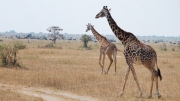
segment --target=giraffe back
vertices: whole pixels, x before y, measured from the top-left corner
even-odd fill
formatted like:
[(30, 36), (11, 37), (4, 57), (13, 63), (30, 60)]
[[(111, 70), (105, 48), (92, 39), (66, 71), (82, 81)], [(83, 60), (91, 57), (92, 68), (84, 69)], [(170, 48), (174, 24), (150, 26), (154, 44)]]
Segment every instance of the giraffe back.
[(150, 65), (154, 64), (157, 60), (157, 58), (156, 51), (150, 46), (140, 42), (139, 43), (132, 41), (132, 42), (126, 45), (124, 50), (124, 54), (126, 58), (126, 60), (128, 60), (130, 62), (137, 64)]

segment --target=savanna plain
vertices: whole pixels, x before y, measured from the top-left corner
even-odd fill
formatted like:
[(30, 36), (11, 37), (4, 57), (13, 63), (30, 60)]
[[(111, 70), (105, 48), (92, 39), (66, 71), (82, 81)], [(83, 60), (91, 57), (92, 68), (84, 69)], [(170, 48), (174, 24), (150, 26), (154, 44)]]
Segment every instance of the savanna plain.
[[(101, 68), (98, 63), (99, 59), (99, 43), (90, 42), (88, 43), (89, 49), (82, 48), (83, 43), (79, 41), (57, 40), (55, 44), (51, 47), (45, 47), (52, 41), (38, 40), (21, 40), (12, 40), (8, 39), (0, 43), (12, 43), (16, 41), (21, 41), (27, 47), (18, 51), (18, 62), (28, 69), (22, 69), (6, 67), (0, 67), (0, 83), (3, 84), (14, 85), (43, 88), (49, 88), (61, 91), (74, 93), (79, 95), (88, 96), (95, 98), (99, 101), (180, 101), (180, 47), (177, 45), (172, 45), (166, 42), (167, 49), (166, 51), (162, 50), (160, 46), (163, 43), (146, 43), (153, 47), (156, 50), (158, 59), (158, 67), (160, 68), (162, 77), (162, 81), (159, 80), (159, 90), (162, 97), (159, 100), (156, 95), (155, 82), (153, 88), (153, 94), (151, 99), (148, 99), (147, 97), (150, 91), (151, 83), (151, 75), (149, 71), (142, 65), (134, 65), (138, 80), (143, 93), (142, 99), (139, 96), (138, 89), (136, 84), (133, 78), (132, 73), (130, 73), (127, 81), (124, 94), (120, 97), (118, 95), (122, 89), (123, 84), (127, 66), (123, 53), (124, 46), (119, 42), (115, 43), (119, 50), (117, 54), (117, 73), (115, 76), (114, 67), (114, 62), (112, 65), (108, 74), (101, 74)], [(7, 90), (2, 90), (2, 87), (0, 87), (0, 101), (43, 101), (43, 99), (36, 97), (24, 95), (15, 91)], [(104, 70), (105, 69), (106, 71), (110, 61), (106, 55)]]

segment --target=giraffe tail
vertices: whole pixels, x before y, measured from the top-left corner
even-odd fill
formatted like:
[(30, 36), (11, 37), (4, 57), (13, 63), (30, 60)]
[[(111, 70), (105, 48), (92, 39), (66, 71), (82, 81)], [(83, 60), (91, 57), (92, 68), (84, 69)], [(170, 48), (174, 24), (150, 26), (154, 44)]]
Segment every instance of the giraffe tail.
[(118, 51), (122, 51), (120, 50), (116, 47), (117, 52)]
[(116, 46), (114, 48), (118, 51), (122, 51), (120, 50), (116, 47)]
[(157, 60), (157, 56), (155, 56), (156, 58), (156, 63), (158, 76), (160, 77), (160, 80), (162, 80), (161, 72), (159, 68), (158, 69)]
[(158, 71), (158, 75), (160, 78), (161, 81), (162, 79), (161, 73), (159, 68), (156, 70)]

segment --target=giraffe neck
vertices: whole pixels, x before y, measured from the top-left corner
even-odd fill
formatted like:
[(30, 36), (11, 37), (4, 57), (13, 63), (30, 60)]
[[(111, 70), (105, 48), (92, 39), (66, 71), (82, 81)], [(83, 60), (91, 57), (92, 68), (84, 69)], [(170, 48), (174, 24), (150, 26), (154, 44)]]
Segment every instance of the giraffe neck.
[(134, 41), (139, 42), (139, 41), (132, 33), (128, 32), (125, 31), (118, 26), (114, 20), (109, 12), (107, 10), (106, 15), (106, 17), (110, 27), (111, 27), (111, 28), (113, 32), (116, 36), (122, 43), (124, 46), (128, 43), (133, 40)]
[(91, 30), (93, 34), (100, 43), (102, 43), (103, 39), (107, 39), (106, 38), (98, 33), (93, 27), (94, 26), (91, 26)]

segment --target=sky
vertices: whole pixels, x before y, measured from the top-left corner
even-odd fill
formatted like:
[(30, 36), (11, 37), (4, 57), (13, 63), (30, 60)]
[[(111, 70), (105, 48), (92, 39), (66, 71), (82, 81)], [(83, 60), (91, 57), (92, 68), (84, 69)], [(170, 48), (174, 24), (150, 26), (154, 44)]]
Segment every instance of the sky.
[(109, 7), (107, 8), (111, 8), (111, 14), (114, 20), (115, 20), (119, 27), (126, 31), (131, 32), (135, 35), (142, 36), (150, 36), (154, 35), (159, 36), (180, 36), (180, 0), (0, 0), (0, 32), (11, 31), (9, 30), (14, 30), (19, 33), (28, 33), (32, 32), (39, 33), (39, 32), (48, 33), (47, 28), (53, 26), (58, 26), (64, 30), (59, 33), (78, 34), (87, 34), (92, 35), (91, 31), (85, 32), (87, 23), (91, 23), (98, 32), (103, 35), (114, 35), (108, 23), (106, 18), (95, 19), (95, 15), (100, 12), (104, 5)]

